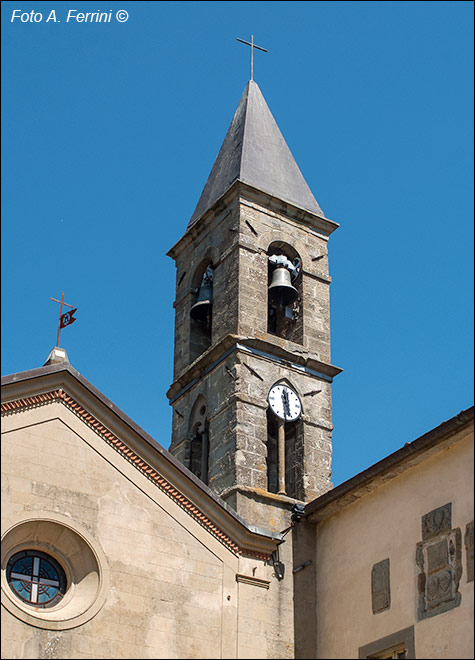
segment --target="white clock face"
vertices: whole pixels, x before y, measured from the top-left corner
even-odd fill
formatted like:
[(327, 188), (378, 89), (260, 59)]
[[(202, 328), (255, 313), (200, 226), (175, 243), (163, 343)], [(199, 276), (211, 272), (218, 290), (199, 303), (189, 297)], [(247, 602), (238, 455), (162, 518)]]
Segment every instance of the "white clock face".
[(296, 393), (286, 385), (274, 385), (269, 392), (268, 399), (269, 404), (273, 412), (281, 419), (288, 421), (294, 421), (300, 417), (302, 409), (300, 400)]

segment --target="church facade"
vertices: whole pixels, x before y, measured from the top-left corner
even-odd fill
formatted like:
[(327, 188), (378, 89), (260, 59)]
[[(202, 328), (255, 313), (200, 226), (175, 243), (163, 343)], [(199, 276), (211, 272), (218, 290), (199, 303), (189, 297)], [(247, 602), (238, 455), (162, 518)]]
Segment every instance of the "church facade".
[(256, 83), (249, 81), (184, 236), (168, 253), (176, 262), (174, 381), (167, 394), (173, 409), (172, 442), (167, 452), (71, 366), (64, 349), (54, 348), (44, 366), (2, 378), (2, 658), (473, 658), (473, 408), (462, 412), (416, 440), (401, 438), (402, 449), (334, 489), (331, 483), (331, 383), (342, 370), (331, 363), (328, 253), (329, 237), (339, 224), (326, 218), (305, 181)]

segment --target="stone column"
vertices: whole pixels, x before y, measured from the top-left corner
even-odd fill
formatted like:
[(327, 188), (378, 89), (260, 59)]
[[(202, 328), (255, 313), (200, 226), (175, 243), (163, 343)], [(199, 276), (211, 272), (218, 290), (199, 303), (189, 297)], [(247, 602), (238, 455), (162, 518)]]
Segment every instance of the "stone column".
[(279, 488), (278, 493), (281, 494), (286, 494), (285, 483), (285, 422), (278, 417), (277, 425), (278, 447), (278, 484)]

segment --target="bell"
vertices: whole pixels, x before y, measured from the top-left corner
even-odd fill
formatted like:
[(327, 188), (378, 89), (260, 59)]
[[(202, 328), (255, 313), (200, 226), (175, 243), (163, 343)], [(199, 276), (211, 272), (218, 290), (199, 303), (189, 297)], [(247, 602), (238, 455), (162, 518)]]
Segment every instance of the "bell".
[(204, 283), (200, 288), (197, 302), (191, 307), (190, 314), (193, 320), (202, 325), (207, 325), (209, 321), (209, 316), (212, 306), (212, 282), (208, 281)]
[(274, 301), (286, 306), (294, 302), (298, 297), (298, 291), (291, 283), (291, 278), (289, 270), (285, 266), (275, 267), (272, 276), (272, 280), (269, 289), (269, 297)]

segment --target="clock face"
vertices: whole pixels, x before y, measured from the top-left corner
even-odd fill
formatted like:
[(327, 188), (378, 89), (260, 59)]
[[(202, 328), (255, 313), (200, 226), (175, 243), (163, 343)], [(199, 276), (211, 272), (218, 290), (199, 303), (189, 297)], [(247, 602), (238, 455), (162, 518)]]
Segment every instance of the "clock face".
[(268, 399), (269, 404), (273, 412), (281, 419), (288, 421), (294, 421), (300, 417), (302, 409), (301, 403), (299, 397), (292, 389), (285, 385), (278, 385), (273, 386), (269, 392)]

